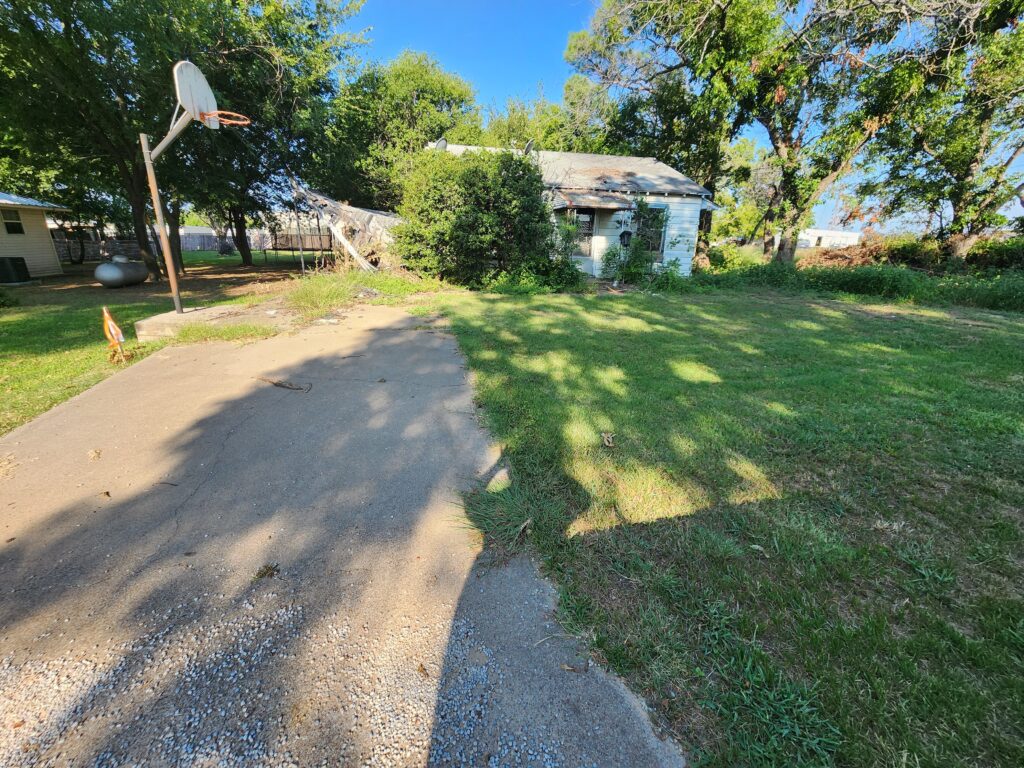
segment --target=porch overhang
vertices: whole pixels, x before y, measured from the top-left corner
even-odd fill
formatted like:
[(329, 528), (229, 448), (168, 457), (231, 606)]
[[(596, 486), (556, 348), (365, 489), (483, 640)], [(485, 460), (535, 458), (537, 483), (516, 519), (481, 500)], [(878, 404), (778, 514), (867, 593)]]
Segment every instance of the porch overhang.
[(634, 200), (630, 195), (614, 192), (606, 192), (586, 190), (574, 190), (554, 189), (552, 193), (552, 205), (555, 210), (572, 209), (632, 210), (635, 206)]

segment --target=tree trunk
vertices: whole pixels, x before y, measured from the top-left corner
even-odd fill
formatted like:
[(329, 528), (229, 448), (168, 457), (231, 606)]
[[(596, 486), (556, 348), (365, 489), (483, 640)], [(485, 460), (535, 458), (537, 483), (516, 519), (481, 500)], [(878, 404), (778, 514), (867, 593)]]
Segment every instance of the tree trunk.
[(155, 251), (151, 248), (146, 222), (147, 204), (149, 199), (148, 188), (148, 181), (144, 166), (140, 162), (132, 168), (131, 179), (126, 190), (132, 213), (133, 228), (140, 252), (154, 282), (159, 282), (162, 278), (158, 260), (155, 255)]
[(247, 237), (245, 216), (244, 212), (235, 209), (231, 209), (230, 215), (234, 236), (235, 246), (238, 250), (241, 257), (243, 266), (253, 266), (253, 258)]
[(780, 236), (779, 246), (774, 257), (775, 262), (791, 266), (795, 264), (795, 254), (797, 243), (797, 231), (796, 227), (790, 224), (785, 224), (782, 228)]
[(180, 218), (181, 206), (180, 201), (176, 200), (169, 203), (164, 200), (164, 214), (168, 229), (169, 238), (171, 249), (172, 259), (177, 274), (181, 275), (185, 274), (183, 263), (181, 245)]
[(973, 247), (980, 240), (980, 235), (972, 233), (966, 234), (955, 234), (949, 237), (946, 241), (946, 247), (950, 255), (955, 259), (959, 261), (964, 261)]
[(695, 271), (702, 271), (710, 269), (710, 263), (708, 253), (710, 245), (710, 238), (712, 221), (711, 216), (713, 211), (706, 209), (702, 209), (699, 215), (697, 239), (695, 253), (691, 267)]

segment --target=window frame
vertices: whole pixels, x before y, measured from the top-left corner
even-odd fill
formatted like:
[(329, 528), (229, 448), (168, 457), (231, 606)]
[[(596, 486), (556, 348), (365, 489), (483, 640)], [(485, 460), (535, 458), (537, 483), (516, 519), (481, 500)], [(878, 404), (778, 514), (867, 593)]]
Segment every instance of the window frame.
[(671, 207), (668, 203), (660, 202), (656, 202), (648, 200), (647, 203), (649, 208), (653, 210), (656, 209), (664, 212), (663, 225), (660, 236), (655, 263), (660, 264), (664, 262), (665, 249), (667, 242), (667, 234), (669, 222), (669, 218), (671, 214)]
[[(20, 211), (15, 208), (0, 208), (0, 218), (3, 222), (6, 234), (11, 235), (26, 235), (24, 223), (20, 215)], [(10, 215), (14, 215), (12, 219)]]
[[(597, 223), (597, 213), (596, 209), (590, 208), (572, 208), (573, 218), (578, 228), (577, 235), (577, 239), (578, 255), (584, 258), (588, 258), (592, 257), (593, 249), (593, 238)], [(580, 217), (581, 212), (585, 216), (589, 216), (589, 232), (583, 232)]]

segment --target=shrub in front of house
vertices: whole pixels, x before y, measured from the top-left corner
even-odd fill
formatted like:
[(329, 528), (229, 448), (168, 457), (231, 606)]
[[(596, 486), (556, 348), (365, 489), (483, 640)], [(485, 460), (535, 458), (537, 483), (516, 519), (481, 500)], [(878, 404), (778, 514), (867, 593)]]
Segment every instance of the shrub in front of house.
[(528, 157), (508, 152), (469, 152), (459, 156), (430, 149), (417, 155), (401, 184), (402, 200), (398, 211), (404, 221), (395, 228), (395, 249), (409, 269), (462, 285), (481, 288), (503, 276), (506, 284), (522, 280), (522, 275), (530, 275), (546, 286), (562, 267), (551, 255), (556, 243), (550, 212), (542, 196), (544, 188), (539, 167)]

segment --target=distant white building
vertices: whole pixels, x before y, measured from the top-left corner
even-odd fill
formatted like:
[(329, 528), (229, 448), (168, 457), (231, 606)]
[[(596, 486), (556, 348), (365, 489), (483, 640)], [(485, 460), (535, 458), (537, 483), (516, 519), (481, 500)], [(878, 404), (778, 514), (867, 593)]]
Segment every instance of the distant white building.
[(18, 282), (13, 276), (21, 274), (21, 279), (63, 274), (63, 270), (47, 225), (46, 216), (47, 211), (67, 211), (62, 206), (0, 191), (0, 258), (7, 262), (0, 275), (8, 274), (8, 282)]
[[(856, 245), (860, 242), (862, 234), (858, 232), (839, 230), (815, 229), (806, 229), (798, 233), (797, 248), (812, 248), (816, 247), (835, 248)], [(776, 244), (779, 238), (776, 237)]]

